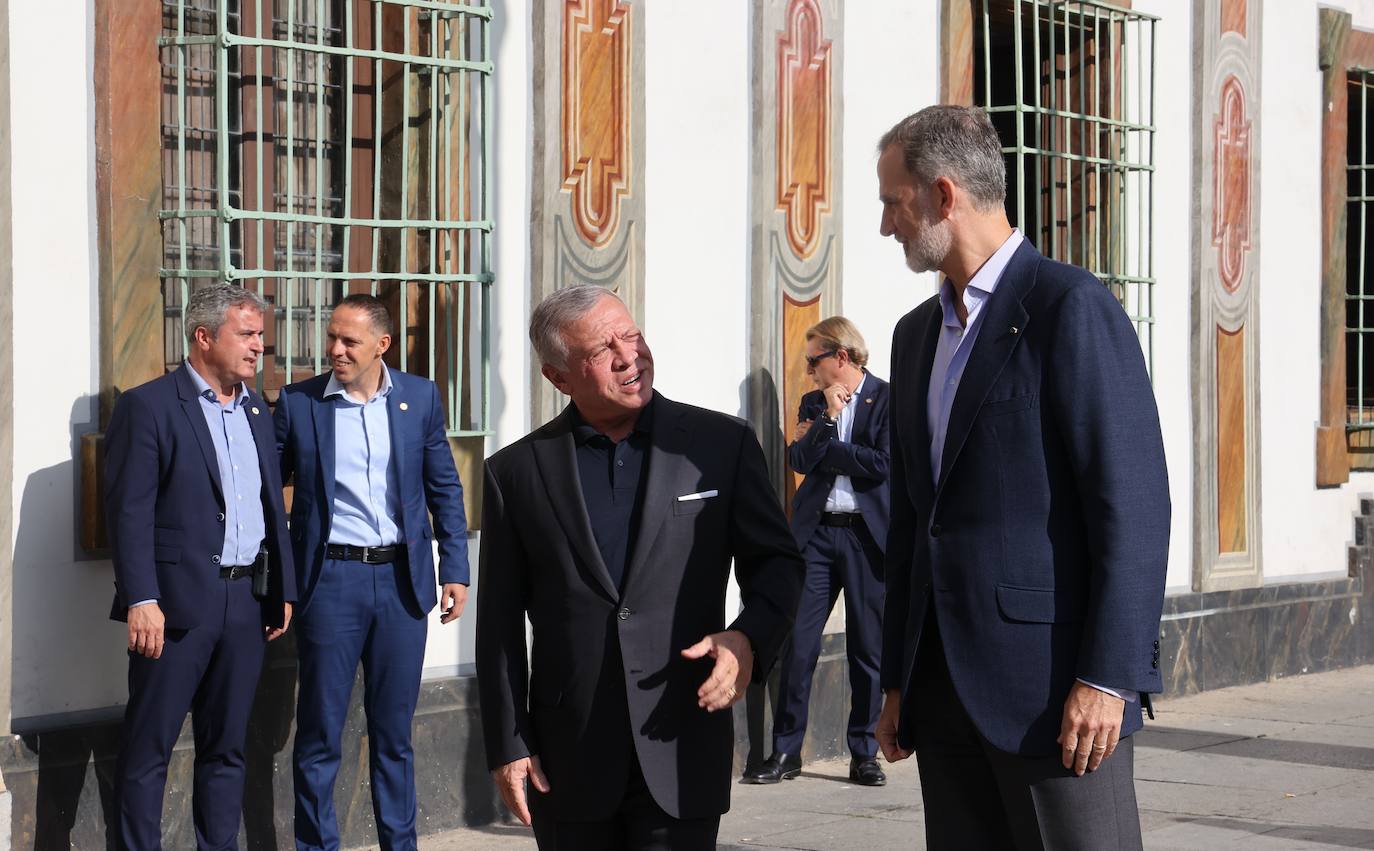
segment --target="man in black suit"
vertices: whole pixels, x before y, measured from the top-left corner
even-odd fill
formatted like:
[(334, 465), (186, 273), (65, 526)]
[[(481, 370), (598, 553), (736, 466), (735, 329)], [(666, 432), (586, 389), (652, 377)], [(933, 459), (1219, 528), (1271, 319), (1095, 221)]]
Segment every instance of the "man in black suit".
[(253, 292), (237, 285), (215, 285), (195, 291), (186, 306), (187, 360), (175, 371), (122, 393), (106, 432), (104, 500), (116, 581), (112, 618), (128, 622), (129, 692), (116, 770), (117, 802), (113, 829), (119, 847), (139, 851), (159, 848), (167, 764), (189, 709), (196, 747), (193, 814), (198, 849), (237, 849), (244, 781), (244, 741), (267, 641), (280, 636), (288, 624), (296, 594), (271, 417), (264, 399), (246, 385), (257, 374), (267, 304)]
[(745, 772), (742, 783), (770, 784), (799, 775), (802, 764), (800, 754), (806, 730), (810, 692), (825, 623), (841, 591), (845, 600), (846, 644), (852, 698), (846, 740), (851, 753), (850, 780), (865, 786), (883, 786), (887, 778), (876, 760), (877, 744), (874, 734), (880, 706), (879, 663), (884, 586), (882, 574), (889, 511), (888, 470), (887, 383), (867, 372), (868, 352), (862, 336), (848, 319), (835, 315), (806, 330), (806, 368), (818, 388), (803, 396), (787, 461), (793, 470), (805, 476), (793, 499), (791, 526), (807, 566), (793, 637), (782, 664), (778, 701), (773, 723), (773, 753), (764, 763)]
[(917, 753), (929, 848), (1140, 848), (1130, 734), (1142, 727), (1141, 708), (1161, 686), (1158, 637), (1169, 537), (1169, 495), (1158, 415), (1139, 341), (1127, 314), (1101, 281), (1087, 271), (1042, 257), (1007, 221), (1002, 143), (986, 115), (977, 108), (934, 106), (902, 120), (881, 139), (878, 169), (883, 234), (897, 238), (912, 272), (940, 271), (941, 290), (898, 321), (892, 354), (892, 503), (881, 679), (886, 696), (876, 734), (889, 761)]
[[(721, 815), (729, 806), (733, 735), (731, 707), (751, 680), (762, 681), (792, 623), (803, 566), (766, 472), (762, 450), (748, 426), (735, 418), (671, 401), (652, 391), (653, 357), (634, 320), (618, 297), (599, 287), (579, 286), (555, 292), (534, 310), (529, 333), (546, 378), (573, 401), (557, 418), (493, 456), (486, 463), (478, 600), (477, 667), (488, 764), (505, 803), (534, 833), (544, 849), (713, 849)], [(723, 610), (732, 558), (744, 606), (727, 629)], [(526, 616), (533, 628), (532, 659), (527, 665)]]

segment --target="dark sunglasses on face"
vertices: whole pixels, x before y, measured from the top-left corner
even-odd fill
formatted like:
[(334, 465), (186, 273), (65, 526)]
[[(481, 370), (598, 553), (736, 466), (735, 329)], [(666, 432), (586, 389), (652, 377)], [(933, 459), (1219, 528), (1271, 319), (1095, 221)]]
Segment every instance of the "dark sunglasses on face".
[(836, 355), (839, 350), (830, 350), (822, 353), (813, 357), (805, 354), (804, 356), (808, 369), (814, 369), (820, 361)]

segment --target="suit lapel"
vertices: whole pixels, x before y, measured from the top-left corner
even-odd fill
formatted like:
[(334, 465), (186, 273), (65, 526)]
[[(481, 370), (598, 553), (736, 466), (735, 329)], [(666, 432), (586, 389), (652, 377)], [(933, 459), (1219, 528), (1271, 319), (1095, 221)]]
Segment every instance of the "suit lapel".
[(392, 382), (392, 388), (387, 398), (388, 427), (390, 440), (390, 463), (396, 471), (398, 492), (405, 493), (405, 465), (402, 460), (407, 458), (404, 422), (404, 418), (410, 415), (410, 405), (395, 372), (389, 372)]
[(866, 372), (861, 385), (858, 389), (860, 398), (855, 402), (854, 421), (851, 428), (850, 443), (858, 443), (860, 437), (866, 438), (870, 437), (867, 430), (871, 421), (872, 410), (877, 401), (877, 395), (879, 386), (876, 379)]
[(182, 365), (175, 374), (181, 405), (199, 445), (217, 496), (222, 506), (224, 499), (217, 455), (201, 404), (200, 397), (194, 382), (187, 371), (192, 368), (188, 365)]
[(682, 421), (683, 409), (658, 395), (654, 416), (656, 420), (652, 426), (649, 457), (639, 524), (625, 579), (626, 589), (642, 573), (643, 563), (647, 558), (667, 516), (671, 511), (679, 466), (684, 463), (691, 436)]
[(269, 483), (275, 481), (280, 474), (280, 468), (275, 463), (277, 456), (275, 431), (264, 400), (250, 391), (246, 412), (257, 451), (262, 483), (265, 490), (269, 487)]
[(336, 438), (334, 402), (324, 397), (324, 391), (328, 382), (319, 385), (318, 395), (311, 398), (316, 440), (316, 447), (320, 460), (320, 468), (323, 481), (326, 513), (332, 515), (335, 491), (335, 464)]
[(1039, 256), (1026, 240), (1015, 252), (994, 292), (985, 305), (978, 336), (965, 367), (951, 409), (941, 461), (941, 473), (936, 489), (937, 498), (957, 459), (979, 408), (1024, 334), (1029, 318), (1021, 302), (1034, 285)]
[(580, 479), (575, 456), (575, 446), (570, 425), (570, 410), (566, 409), (552, 424), (551, 432), (547, 437), (532, 441), (533, 453), (556, 517), (574, 552), (589, 567), (589, 571), (613, 601), (619, 601), (620, 595), (608, 572), (595, 541), (580, 484)]
[(939, 302), (935, 300), (933, 309), (925, 324), (924, 332), (913, 347), (914, 363), (910, 364), (911, 374), (917, 377), (914, 398), (907, 409), (917, 411), (915, 419), (916, 439), (913, 444), (915, 449), (907, 463), (913, 465), (909, 485), (920, 489), (911, 495), (917, 499), (916, 505), (928, 505), (934, 494), (933, 473), (930, 462), (931, 437), (928, 420), (928, 403), (930, 378), (942, 320)]

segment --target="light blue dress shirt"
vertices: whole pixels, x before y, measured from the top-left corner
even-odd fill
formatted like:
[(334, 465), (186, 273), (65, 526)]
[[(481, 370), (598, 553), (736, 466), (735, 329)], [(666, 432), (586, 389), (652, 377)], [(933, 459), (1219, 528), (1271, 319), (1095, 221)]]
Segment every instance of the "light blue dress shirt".
[(248, 565), (255, 561), (265, 538), (265, 521), (262, 503), (262, 481), (257, 448), (248, 418), (255, 415), (266, 416), (266, 410), (254, 415), (247, 409), (249, 399), (247, 386), (241, 383), (234, 400), (228, 405), (221, 405), (216, 393), (187, 361), (182, 368), (187, 369), (200, 395), (201, 407), (215, 448), (225, 505), (224, 518), (225, 533), (220, 562), (222, 566)]
[[(824, 510), (828, 512), (841, 513), (855, 513), (859, 511), (856, 497), (850, 477), (846, 475), (836, 475), (834, 483), (828, 496)], [(857, 404), (867, 376), (861, 376), (861, 380), (838, 416), (836, 440), (847, 443), (852, 442), (852, 434)]]
[(349, 396), (337, 378), (331, 375), (324, 393), (325, 399), (333, 399), (335, 422), (335, 485), (329, 543), (373, 547), (395, 545), (401, 538), (396, 518), (400, 517), (399, 485), (390, 461), (391, 449), (387, 400), (393, 386), (387, 369), (383, 363), (381, 388), (364, 403)]

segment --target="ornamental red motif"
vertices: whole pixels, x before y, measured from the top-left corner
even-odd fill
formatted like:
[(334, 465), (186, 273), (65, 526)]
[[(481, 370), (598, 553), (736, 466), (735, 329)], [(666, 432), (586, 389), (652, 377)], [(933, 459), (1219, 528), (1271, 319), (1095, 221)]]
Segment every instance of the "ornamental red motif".
[(822, 38), (821, 13), (815, 0), (792, 0), (777, 45), (777, 99), (777, 209), (784, 211), (788, 241), (799, 257), (807, 258), (814, 252), (818, 240), (821, 216), (830, 210), (831, 70), (831, 42)]
[(593, 246), (602, 247), (615, 235), (620, 217), (621, 199), (629, 193), (630, 155), (630, 5), (616, 0), (566, 0), (564, 9), (562, 59), (563, 68), (562, 129), (563, 190), (571, 192), (574, 223), (581, 237)]
[(1251, 124), (1246, 115), (1246, 100), (1243, 86), (1236, 76), (1230, 75), (1221, 86), (1218, 115), (1215, 125), (1212, 243), (1217, 249), (1217, 266), (1221, 282), (1228, 292), (1235, 293), (1243, 281), (1245, 256), (1250, 247)]

